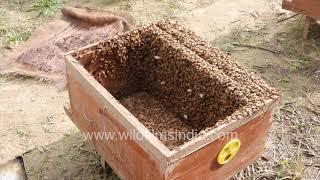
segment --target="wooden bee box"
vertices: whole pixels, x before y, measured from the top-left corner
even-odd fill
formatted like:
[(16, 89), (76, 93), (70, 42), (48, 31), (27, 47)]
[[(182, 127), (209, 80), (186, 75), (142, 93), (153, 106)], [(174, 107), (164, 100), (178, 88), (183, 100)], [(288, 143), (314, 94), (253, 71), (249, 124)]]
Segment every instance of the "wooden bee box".
[[(260, 157), (264, 150), (265, 140), (271, 124), (272, 112), (279, 99), (279, 95), (277, 91), (270, 87), (254, 73), (248, 72), (220, 51), (214, 48), (190, 31), (173, 22), (159, 22), (154, 24), (134, 30), (105, 41), (90, 45), (66, 55), (66, 69), (70, 99), (70, 107), (67, 111), (70, 117), (83, 133), (89, 134), (106, 133), (108, 137), (90, 139), (102, 157), (122, 179), (134, 179), (138, 180), (147, 179), (226, 179), (253, 162)], [(227, 143), (235, 140), (240, 141), (237, 145), (238, 151), (233, 151), (233, 155), (220, 153)], [(178, 133), (187, 133), (193, 132), (191, 138), (178, 138)], [(170, 132), (173, 138), (167, 138), (159, 135), (168, 135)], [(224, 163), (219, 163), (217, 159), (221, 158)]]
[(282, 7), (283, 5), (283, 9), (284, 9), (299, 13), (319, 20), (320, 18), (320, 1), (318, 0), (283, 0)]
[(313, 21), (316, 20), (317, 23), (320, 19), (320, 1), (318, 0), (283, 0), (282, 3), (282, 8), (287, 10), (301, 14), (305, 16), (305, 20), (303, 34), (303, 39), (306, 40), (308, 36), (310, 26)]

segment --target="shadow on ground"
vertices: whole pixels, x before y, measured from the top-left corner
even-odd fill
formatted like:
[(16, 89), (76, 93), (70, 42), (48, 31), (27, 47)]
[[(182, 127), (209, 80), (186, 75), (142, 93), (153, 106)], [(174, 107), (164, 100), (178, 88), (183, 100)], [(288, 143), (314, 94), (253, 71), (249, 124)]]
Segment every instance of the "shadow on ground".
[(69, 136), (65, 137), (58, 141), (53, 143), (46, 146), (41, 146), (29, 151), (23, 155), (25, 165), (29, 180), (30, 179), (46, 179), (50, 180), (59, 179), (82, 179), (91, 180), (109, 179), (107, 180), (115, 179), (119, 179), (112, 171), (109, 167), (104, 171), (100, 163), (100, 158), (92, 145), (82, 137), (80, 133), (76, 133)]

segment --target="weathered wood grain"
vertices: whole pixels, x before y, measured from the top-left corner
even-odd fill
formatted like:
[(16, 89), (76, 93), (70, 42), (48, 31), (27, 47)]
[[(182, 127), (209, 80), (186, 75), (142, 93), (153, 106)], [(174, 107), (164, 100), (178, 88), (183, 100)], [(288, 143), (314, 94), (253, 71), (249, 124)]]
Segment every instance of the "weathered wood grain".
[(294, 12), (308, 16), (319, 20), (320, 18), (320, 1), (318, 0), (283, 0), (282, 7), (283, 5), (283, 9), (289, 10)]
[[(209, 179), (224, 179), (250, 164), (259, 158), (264, 148), (265, 139), (271, 124), (271, 112), (274, 105), (272, 102), (265, 110), (249, 119), (237, 123), (232, 125), (233, 129), (221, 129), (225, 131), (216, 131), (216, 135), (212, 134), (211, 138), (196, 139), (190, 142), (180, 151), (170, 151), (157, 139), (149, 132), (143, 142), (130, 139), (118, 141), (93, 139), (91, 140), (102, 157), (122, 179)], [(66, 58), (68, 83), (70, 98), (70, 105), (69, 116), (82, 132), (97, 132), (128, 133), (134, 129), (142, 132), (148, 130), (138, 122), (132, 123), (132, 118), (129, 112), (116, 112), (122, 109), (121, 105), (114, 105), (116, 100), (109, 94), (104, 93), (106, 90), (102, 87), (86, 72), (84, 68), (70, 57)], [(239, 154), (229, 163), (223, 166), (219, 166), (216, 162), (217, 154), (223, 146), (229, 139), (219, 139), (218, 134), (229, 132), (236, 132), (242, 143)]]
[(269, 130), (271, 125), (271, 111), (267, 111), (248, 123), (240, 127), (233, 131), (233, 133), (241, 142), (241, 146), (239, 151), (235, 157), (228, 163), (222, 166), (217, 163), (217, 157), (220, 151), (226, 143), (232, 139), (232, 135), (226, 136), (224, 138), (220, 138), (202, 148), (195, 152), (175, 162), (171, 165), (168, 168), (166, 176), (166, 179), (182, 179), (186, 180), (190, 179), (197, 179), (201, 180), (206, 179), (212, 179), (216, 180), (225, 179), (251, 164), (260, 157), (264, 150), (265, 141)]

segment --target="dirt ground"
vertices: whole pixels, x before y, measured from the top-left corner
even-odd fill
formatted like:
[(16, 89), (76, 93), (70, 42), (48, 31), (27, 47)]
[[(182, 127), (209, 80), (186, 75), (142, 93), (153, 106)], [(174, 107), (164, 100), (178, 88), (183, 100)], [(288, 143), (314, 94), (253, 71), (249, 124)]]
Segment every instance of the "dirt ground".
[[(320, 179), (320, 34), (319, 26), (313, 26), (308, 40), (303, 43), (302, 38), (303, 17), (297, 16), (281, 22), (279, 20), (292, 16), (292, 13), (281, 10), (281, 0), (263, 0), (259, 1), (241, 0), (236, 1), (220, 0), (183, 0), (179, 1), (159, 0), (146, 1), (142, 0), (130, 1), (97, 0), (93, 1), (83, 0), (81, 1), (62, 2), (62, 6), (68, 4), (104, 8), (111, 10), (129, 12), (136, 20), (138, 25), (144, 24), (165, 18), (172, 18), (177, 19), (206, 38), (214, 45), (228, 53), (237, 61), (260, 74), (268, 82), (282, 91), (283, 101), (275, 115), (272, 128), (268, 140), (265, 154), (257, 162), (238, 174), (234, 179)], [(68, 95), (66, 90), (62, 90), (51, 84), (24, 77), (7, 77), (1, 76), (0, 84), (0, 159), (8, 159), (23, 153), (29, 179), (118, 179), (111, 169), (107, 173), (102, 173), (99, 157), (90, 144), (84, 140), (76, 128), (64, 113), (63, 106), (68, 103)], [(5, 37), (8, 29), (16, 29), (20, 32), (32, 32), (34, 28), (53, 19), (58, 16), (37, 18), (34, 12), (26, 11), (30, 6), (22, 1), (15, 0), (11, 1), (0, 1), (0, 58), (10, 51), (4, 47)], [(249, 49), (244, 45), (253, 45)]]

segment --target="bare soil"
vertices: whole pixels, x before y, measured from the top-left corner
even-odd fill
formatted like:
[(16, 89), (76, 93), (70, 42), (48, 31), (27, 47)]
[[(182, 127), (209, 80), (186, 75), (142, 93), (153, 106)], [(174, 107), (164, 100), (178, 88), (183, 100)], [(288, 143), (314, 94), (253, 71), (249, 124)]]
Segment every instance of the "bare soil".
[[(129, 12), (142, 24), (168, 17), (178, 19), (194, 30), (210, 40), (213, 45), (228, 53), (237, 61), (248, 68), (256, 71), (270, 84), (282, 91), (283, 101), (279, 111), (275, 114), (272, 129), (269, 136), (265, 154), (255, 163), (239, 173), (234, 179), (250, 179), (257, 178), (279, 179), (283, 178), (292, 179), (316, 179), (320, 177), (320, 144), (319, 140), (320, 128), (320, 85), (318, 80), (319, 44), (318, 26), (312, 27), (313, 31), (307, 42), (302, 41), (302, 33), (303, 21), (300, 15), (280, 23), (276, 22), (280, 19), (293, 15), (281, 10), (280, 0), (264, 1), (255, 1), (243, 0), (237, 1), (217, 0), (195, 1), (145, 1), (112, 1), (98, 0), (82, 2), (85, 5)], [(106, 174), (100, 173), (99, 158), (92, 147), (81, 137), (76, 128), (63, 112), (63, 105), (68, 102), (68, 96), (66, 91), (59, 91), (53, 85), (31, 79), (16, 77), (0, 77), (0, 84), (0, 113), (0, 134), (1, 141), (0, 158), (8, 159), (15, 155), (28, 151), (24, 156), (26, 166), (30, 179), (113, 179), (117, 177), (110, 171)], [(16, 16), (22, 19), (20, 11), (5, 4), (0, 7), (1, 11), (10, 12), (11, 18)], [(281, 52), (277, 54), (259, 49), (235, 46), (234, 43), (248, 44), (267, 48)], [(1, 49), (1, 54), (5, 55), (9, 51)], [(79, 1), (70, 3), (79, 5)]]

